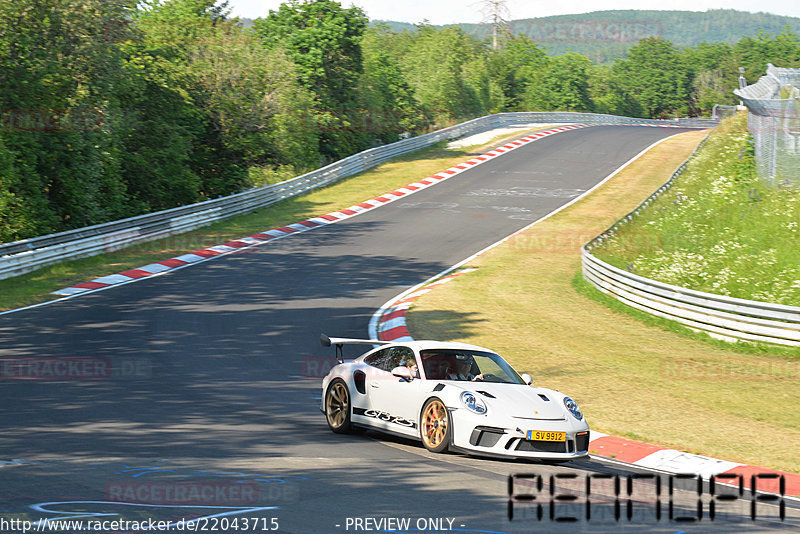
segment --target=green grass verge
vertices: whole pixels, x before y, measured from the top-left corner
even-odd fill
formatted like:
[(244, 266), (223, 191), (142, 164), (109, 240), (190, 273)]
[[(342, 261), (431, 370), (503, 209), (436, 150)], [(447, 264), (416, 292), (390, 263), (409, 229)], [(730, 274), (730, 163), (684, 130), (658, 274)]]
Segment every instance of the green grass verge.
[(522, 130), (511, 135), (502, 135), (483, 145), (470, 146), (455, 150), (447, 149), (445, 142), (398, 157), (369, 171), (342, 180), (325, 188), (186, 233), (133, 246), (111, 253), (55, 264), (24, 275), (0, 281), (0, 310), (7, 310), (60, 298), (51, 292), (102, 276), (134, 268), (225, 242), (335, 211), (370, 199), (441, 171), (529, 132)]
[(671, 188), (616, 234), (592, 251), (597, 257), (613, 265), (652, 279), (701, 291), (741, 298), (790, 305), (800, 306), (800, 178), (773, 186), (760, 181), (756, 175), (753, 154), (746, 127), (746, 113), (729, 119), (715, 132)]
[(665, 181), (703, 137), (702, 131), (681, 134), (655, 147), (586, 198), (470, 262), (478, 270), (459, 277), (416, 300), (407, 317), (411, 334), (419, 339), (459, 340), (493, 348), (508, 358), (518, 371), (532, 374), (534, 383), (566, 392), (579, 402), (592, 428), (615, 436), (635, 436), (639, 440), (683, 451), (793, 472), (800, 472), (800, 456), (791, 444), (800, 442), (800, 412), (793, 407), (800, 394), (800, 360), (795, 353), (779, 348), (742, 346), (713, 341), (675, 325), (664, 326), (660, 319), (636, 312), (586, 286), (576, 275), (580, 270), (580, 246), (636, 206)]

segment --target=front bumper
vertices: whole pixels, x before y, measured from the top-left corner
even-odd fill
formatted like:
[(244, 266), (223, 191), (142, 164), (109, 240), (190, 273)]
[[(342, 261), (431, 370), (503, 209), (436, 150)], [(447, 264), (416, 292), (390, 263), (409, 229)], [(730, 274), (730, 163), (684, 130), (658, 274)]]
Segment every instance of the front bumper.
[[(455, 410), (451, 412), (453, 423), (453, 443), (454, 448), (488, 456), (562, 460), (582, 458), (588, 456), (589, 438), (589, 428), (585, 421), (569, 420), (556, 421), (542, 420), (530, 420), (508, 417), (504, 417), (499, 420), (469, 413), (465, 410)], [(566, 432), (566, 441), (532, 441), (526, 439), (527, 430)]]

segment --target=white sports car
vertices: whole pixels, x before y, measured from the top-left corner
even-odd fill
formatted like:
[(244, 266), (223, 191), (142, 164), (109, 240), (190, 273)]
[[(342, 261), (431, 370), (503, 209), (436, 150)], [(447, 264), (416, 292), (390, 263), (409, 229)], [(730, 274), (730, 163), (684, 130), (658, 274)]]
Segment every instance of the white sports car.
[[(396, 342), (334, 338), (322, 334), (322, 346), (335, 346), (338, 362), (323, 379), (321, 408), (332, 431), (338, 433), (348, 432), (355, 427), (365, 427), (420, 440), (429, 451), (459, 450), (480, 455), (564, 461), (588, 456), (589, 427), (581, 411), (572, 399), (554, 390), (531, 386), (531, 377), (525, 374), (521, 376), (499, 355), (487, 349), (462, 343), (430, 341)], [(342, 349), (343, 344), (379, 345), (351, 361), (343, 362)]]

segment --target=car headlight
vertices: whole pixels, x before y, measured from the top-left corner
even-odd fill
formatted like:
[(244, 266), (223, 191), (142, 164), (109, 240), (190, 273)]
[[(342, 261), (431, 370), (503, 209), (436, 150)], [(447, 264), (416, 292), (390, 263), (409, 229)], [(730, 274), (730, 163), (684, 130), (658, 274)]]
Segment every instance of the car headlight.
[(564, 397), (563, 401), (566, 408), (576, 419), (581, 420), (583, 419), (583, 415), (575, 401), (569, 397)]
[(487, 407), (483, 400), (477, 397), (474, 393), (467, 391), (461, 393), (460, 398), (462, 404), (469, 410), (477, 414), (485, 414), (487, 411)]

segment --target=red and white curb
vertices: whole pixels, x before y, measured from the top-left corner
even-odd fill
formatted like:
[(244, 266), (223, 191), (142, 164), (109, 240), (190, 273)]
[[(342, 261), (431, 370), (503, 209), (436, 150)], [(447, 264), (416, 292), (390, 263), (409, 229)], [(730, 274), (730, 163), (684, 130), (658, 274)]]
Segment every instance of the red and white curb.
[(759, 491), (795, 497), (800, 497), (800, 474), (786, 472), (713, 458), (661, 447), (623, 438), (610, 436), (591, 430), (589, 450), (591, 455), (600, 456), (636, 466), (673, 474), (687, 474), (698, 475), (707, 480), (713, 477), (721, 483), (751, 490), (755, 487)]
[(406, 324), (406, 313), (416, 299), (459, 276), (475, 270), (476, 269), (468, 268), (451, 273), (412, 291), (402, 294), (389, 305), (383, 308), (377, 324), (377, 334), (379, 340), (390, 341), (413, 341)]
[(350, 207), (283, 227), (276, 228), (222, 244), (118, 273), (101, 277), (53, 292), (53, 294), (64, 296), (73, 296), (131, 282), (226, 255), (296, 233), (303, 232), (353, 217), (432, 186), (438, 183), (536, 140), (562, 132), (592, 126), (587, 124), (576, 124), (557, 127), (534, 133), (510, 142), (500, 147), (414, 183)]

